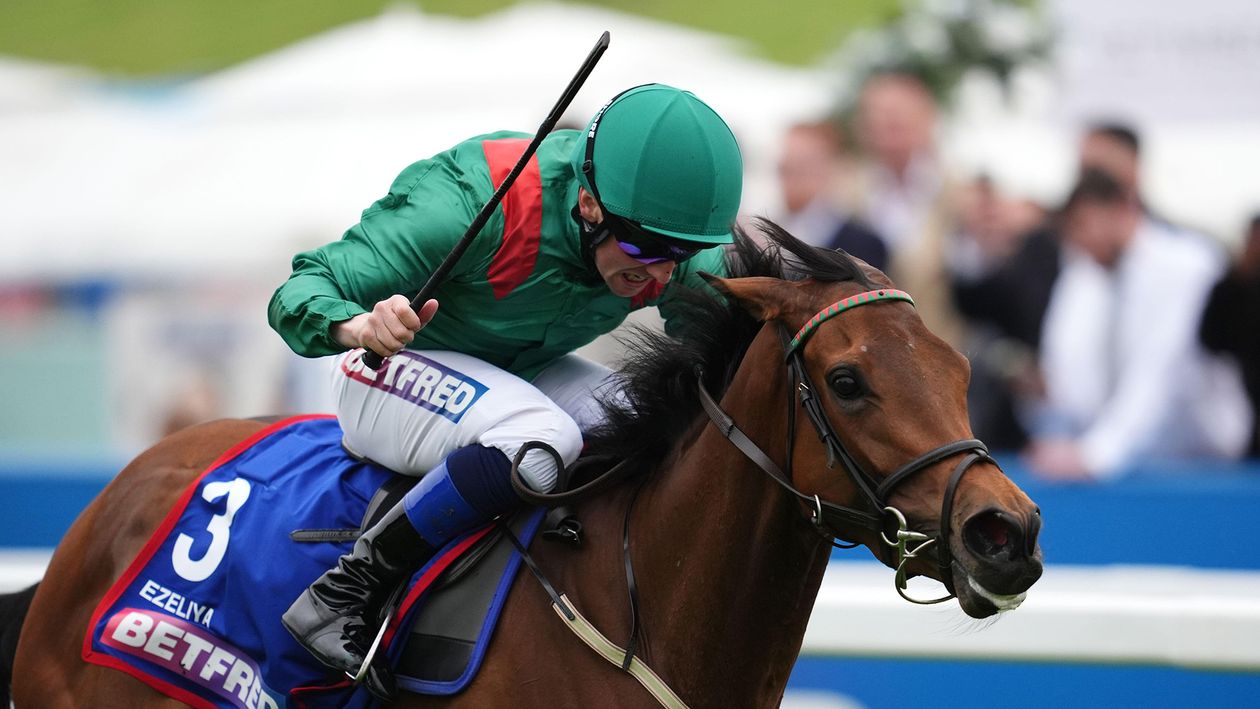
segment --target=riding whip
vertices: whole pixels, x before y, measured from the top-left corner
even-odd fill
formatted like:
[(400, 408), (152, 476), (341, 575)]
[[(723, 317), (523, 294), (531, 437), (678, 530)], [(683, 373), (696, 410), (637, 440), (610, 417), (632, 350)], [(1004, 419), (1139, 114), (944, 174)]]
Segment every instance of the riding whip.
[[(446, 278), (487, 222), (494, 211), (533, 155), (542, 141), (557, 123), (609, 45), (611, 35), (605, 30), (565, 89), (562, 95), (540, 126), (536, 134), (515, 165), (473, 220), (464, 234), (450, 252), (433, 272), (421, 289), (411, 301), (410, 306), (417, 313)], [(361, 361), (372, 370), (379, 369), (385, 359), (372, 350), (366, 350)]]

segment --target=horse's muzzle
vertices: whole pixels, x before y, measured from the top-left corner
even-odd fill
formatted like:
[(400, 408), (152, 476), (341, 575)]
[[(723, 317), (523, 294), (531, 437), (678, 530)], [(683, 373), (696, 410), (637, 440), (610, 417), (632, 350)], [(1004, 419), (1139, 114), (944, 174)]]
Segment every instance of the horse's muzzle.
[(965, 612), (974, 617), (984, 617), (1018, 606), (1027, 590), (1041, 577), (1043, 570), (1042, 554), (1037, 542), (1041, 526), (1040, 511), (1034, 508), (1024, 517), (1002, 509), (988, 509), (973, 515), (964, 522), (961, 532), (961, 541), (966, 553), (958, 556), (953, 572), (959, 577), (955, 583), (960, 602)]

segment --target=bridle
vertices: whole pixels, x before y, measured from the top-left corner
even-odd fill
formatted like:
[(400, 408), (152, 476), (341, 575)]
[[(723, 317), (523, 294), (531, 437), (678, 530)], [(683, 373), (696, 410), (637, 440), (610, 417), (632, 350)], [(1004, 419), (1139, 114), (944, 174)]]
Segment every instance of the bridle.
[[(805, 365), (802, 352), (806, 342), (822, 323), (852, 308), (884, 301), (902, 301), (915, 304), (909, 294), (896, 289), (881, 289), (860, 293), (832, 304), (817, 313), (789, 340), (785, 334), (786, 364), (789, 372), (788, 433), (786, 473), (755, 443), (741, 431), (701, 384), (699, 390), (702, 406), (718, 429), (747, 457), (779, 485), (811, 508), (810, 523), (829, 540), (849, 540), (841, 530), (858, 527), (879, 533), (882, 542), (896, 552), (895, 585), (899, 594), (908, 601), (919, 604), (941, 603), (955, 597), (951, 568), (953, 560), (948, 543), (953, 502), (958, 485), (969, 468), (982, 461), (994, 462), (985, 444), (975, 439), (963, 439), (936, 447), (906, 463), (881, 480), (864, 471), (847, 449), (827, 417)], [(796, 409), (792, 389), (827, 451), (829, 469), (839, 459), (867, 503), (864, 510), (835, 504), (798, 490), (791, 481), (792, 452), (795, 439)], [(959, 454), (966, 454), (953, 469), (944, 492), (938, 533), (934, 536), (910, 529), (903, 513), (887, 503), (897, 486), (928, 467)], [(907, 563), (926, 552), (934, 555), (948, 596), (929, 600), (915, 599), (907, 594)], [(836, 546), (850, 548), (858, 545), (850, 542)]]

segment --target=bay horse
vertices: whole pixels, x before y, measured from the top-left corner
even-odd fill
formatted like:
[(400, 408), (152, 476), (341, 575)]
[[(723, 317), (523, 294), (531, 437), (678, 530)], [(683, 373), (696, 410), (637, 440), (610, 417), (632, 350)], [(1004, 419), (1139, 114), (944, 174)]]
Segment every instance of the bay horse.
[[(1039, 510), (971, 438), (965, 402), (969, 372), (966, 358), (928, 331), (911, 305), (882, 273), (842, 253), (809, 248), (767, 221), (764, 247), (741, 234), (729, 278), (709, 280), (726, 298), (698, 297), (692, 305), (691, 327), (677, 339), (639, 332), (622, 375), (627, 406), (609, 405), (607, 424), (590, 436), (589, 451), (626, 458), (643, 475), (575, 506), (586, 532), (582, 548), (536, 542), (532, 555), (551, 581), (608, 638), (630, 638), (632, 623), (622, 547), (625, 533), (637, 583), (638, 656), (692, 707), (777, 707), (795, 661), (836, 537), (861, 545), (904, 577), (923, 574), (944, 583), (966, 614), (979, 619), (1016, 606), (1042, 571)], [(178, 431), (133, 460), (82, 513), (61, 541), (25, 615), (12, 669), (12, 695), (18, 707), (166, 707), (180, 704), (121, 672), (83, 662), (80, 654), (92, 609), (135, 556), (181, 493), (213, 459), (266, 424), (249, 420), (222, 420)], [(658, 704), (637, 681), (584, 646), (552, 612), (548, 596), (527, 573), (516, 579), (483, 669), (466, 691), (450, 698), (401, 694), (394, 707), (650, 707)]]

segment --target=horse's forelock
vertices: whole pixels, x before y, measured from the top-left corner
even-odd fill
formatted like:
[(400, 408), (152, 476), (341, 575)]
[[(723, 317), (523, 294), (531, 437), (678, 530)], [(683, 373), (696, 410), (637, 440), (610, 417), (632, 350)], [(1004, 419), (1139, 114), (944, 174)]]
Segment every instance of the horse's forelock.
[[(868, 289), (876, 287), (875, 276), (883, 276), (882, 272), (840, 250), (822, 249), (802, 242), (771, 220), (759, 218), (753, 222), (769, 244), (769, 249), (775, 251), (774, 258), (778, 263), (779, 276), (794, 280), (810, 279), (825, 283), (854, 282)], [(750, 275), (775, 275), (767, 273)]]

